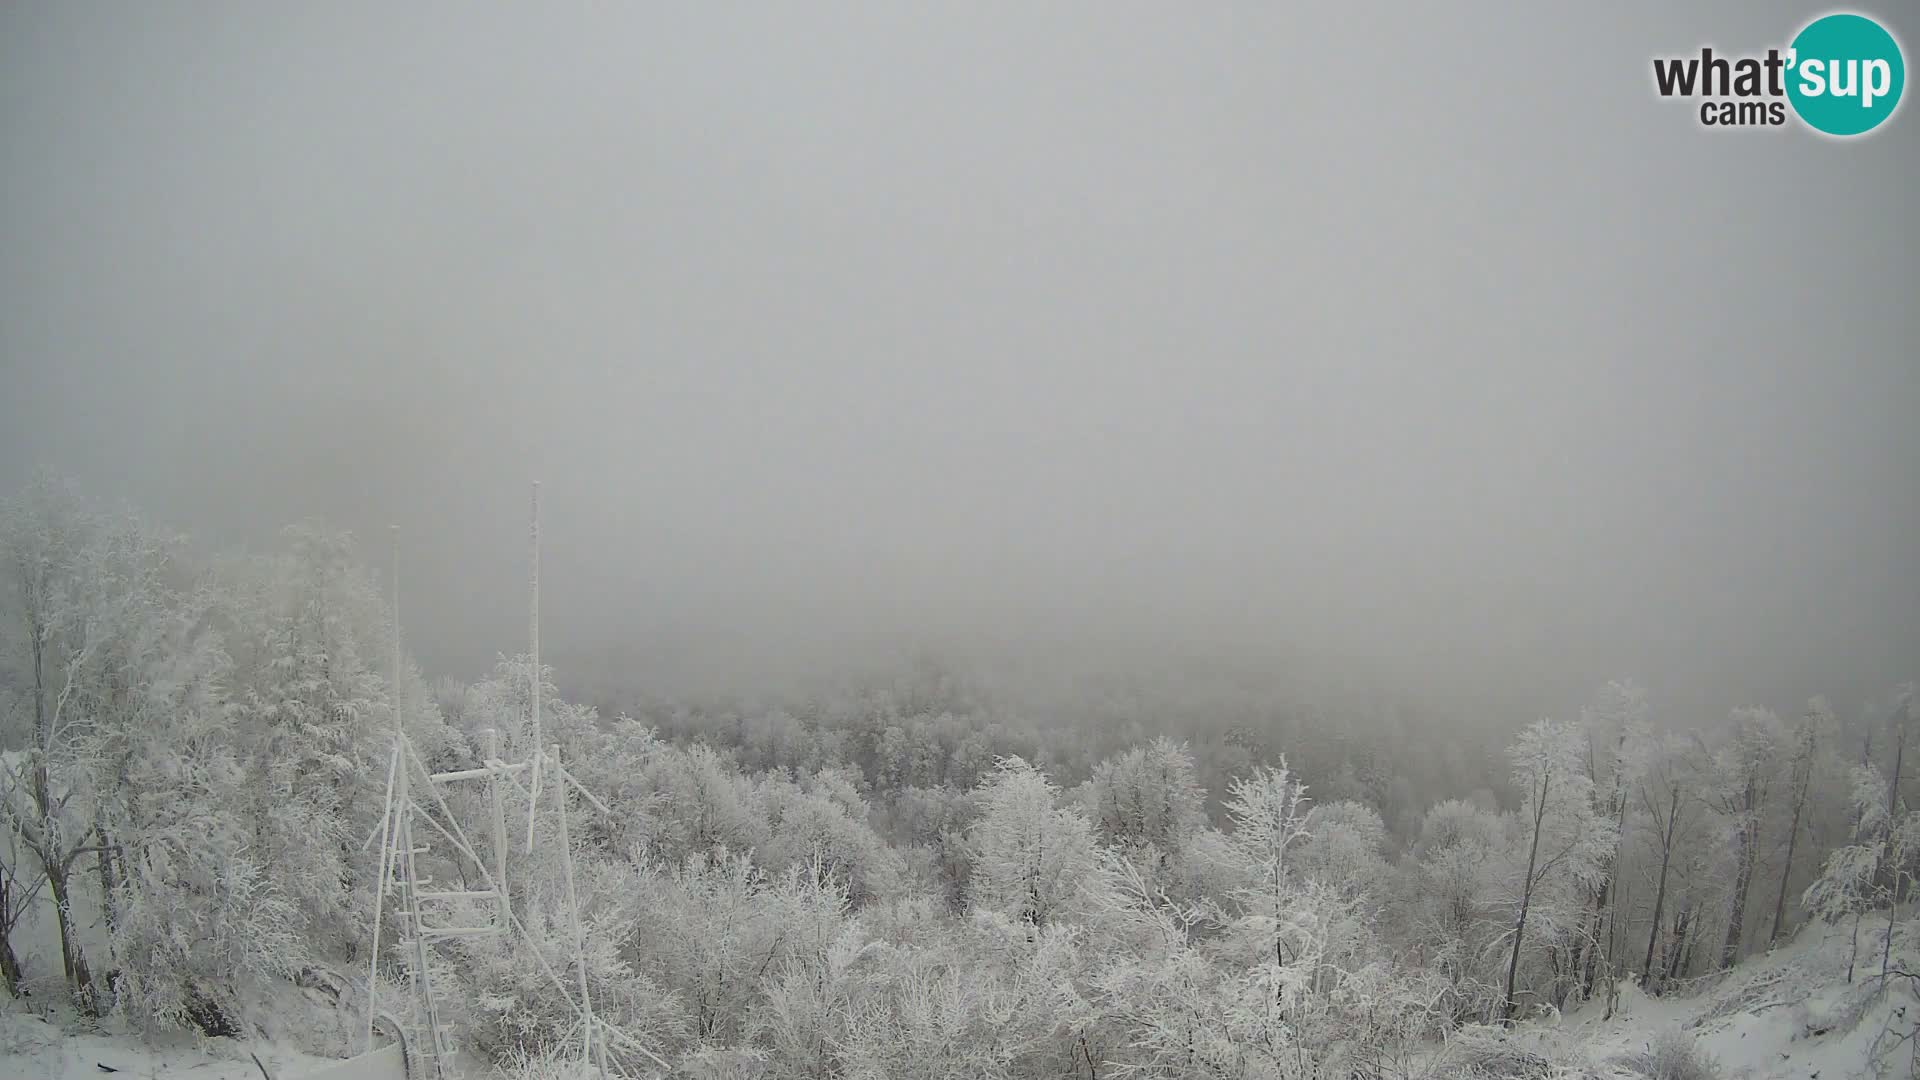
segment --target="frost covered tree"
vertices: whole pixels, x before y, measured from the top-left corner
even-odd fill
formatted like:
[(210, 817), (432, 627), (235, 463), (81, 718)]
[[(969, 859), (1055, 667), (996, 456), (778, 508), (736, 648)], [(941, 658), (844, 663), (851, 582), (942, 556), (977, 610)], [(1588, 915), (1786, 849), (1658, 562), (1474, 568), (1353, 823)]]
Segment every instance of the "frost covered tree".
[[(1600, 689), (1593, 704), (1584, 709), (1582, 723), (1589, 736), (1589, 773), (1593, 780), (1597, 811), (1613, 823), (1616, 835), (1625, 835), (1632, 794), (1645, 764), (1651, 740), (1646, 689), (1631, 679), (1611, 681)], [(1581, 947), (1584, 957), (1581, 964), (1582, 994), (1591, 995), (1598, 975), (1598, 959), (1605, 950), (1609, 969), (1614, 962), (1610, 946), (1603, 951), (1603, 942), (1612, 942), (1620, 848), (1605, 857)], [(1597, 740), (1608, 744), (1603, 761), (1593, 742)]]
[[(1851, 775), (1851, 804), (1853, 811), (1852, 843), (1837, 848), (1828, 855), (1818, 877), (1803, 894), (1802, 903), (1813, 916), (1829, 923), (1853, 916), (1856, 941), (1861, 917), (1888, 896), (1881, 884), (1881, 868), (1888, 839), (1892, 834), (1886, 809), (1890, 785), (1877, 767), (1871, 763), (1853, 768)], [(1850, 981), (1853, 974), (1851, 963), (1848, 975)]]
[(948, 908), (957, 911), (964, 907), (972, 864), (966, 835), (976, 817), (978, 808), (970, 795), (950, 787), (928, 789), (912, 788), (894, 794), (882, 804), (881, 815), (888, 823), (885, 829), (897, 842), (904, 841), (908, 875), (926, 883), (926, 887), (940, 897)]
[(20, 847), (31, 853), (53, 904), (69, 991), (82, 1011), (97, 1012), (109, 1004), (93, 981), (93, 966), (76, 932), (75, 873), (95, 872), (100, 921), (111, 942), (125, 897), (129, 835), (168, 799), (164, 788), (147, 792), (137, 780), (149, 747), (191, 714), (218, 711), (208, 700), (225, 667), (217, 639), (209, 626), (207, 592), (192, 585), (179, 563), (183, 540), (152, 528), (131, 513), (100, 514), (55, 479), (43, 477), (0, 513), (0, 560), (7, 570), (5, 604), (20, 646), (18, 652), (32, 719), (24, 752), (0, 777), (8, 796), (0, 802)]
[(834, 876), (824, 862), (816, 861), (792, 870), (774, 899), (787, 912), (784, 954), (764, 978), (765, 996), (754, 1009), (748, 1033), (768, 1045), (773, 1075), (798, 1078), (824, 1078), (841, 1074), (847, 1031), (871, 992), (871, 961), (878, 950), (852, 912), (852, 898), (842, 881)]
[(830, 772), (825, 778), (813, 777), (806, 788), (777, 778), (768, 779), (762, 796), (770, 821), (770, 836), (759, 854), (759, 860), (771, 873), (804, 866), (843, 884), (852, 903), (866, 905), (897, 893), (904, 870), (903, 860), (877, 837), (867, 823), (868, 805), (842, 778)]
[(1414, 847), (1410, 881), (1412, 896), (1405, 917), (1414, 940), (1420, 944), (1426, 962), (1439, 969), (1449, 984), (1454, 1018), (1485, 1014), (1500, 1000), (1499, 972), (1490, 970), (1491, 930), (1497, 923), (1494, 898), (1499, 884), (1490, 878), (1490, 870), (1509, 846), (1508, 822), (1499, 815), (1461, 800), (1447, 800), (1429, 809)]
[(1777, 776), (1782, 733), (1778, 718), (1769, 708), (1745, 707), (1732, 710), (1727, 741), (1709, 756), (1705, 798), (1726, 823), (1730, 841), (1734, 875), (1728, 902), (1725, 939), (1719, 954), (1719, 967), (1731, 967), (1742, 949), (1751, 887), (1759, 862), (1765, 818)]
[(74, 789), (76, 736), (84, 722), (73, 696), (85, 685), (104, 644), (84, 596), (89, 584), (83, 576), (102, 527), (98, 517), (67, 484), (41, 473), (24, 493), (0, 508), (0, 557), (3, 561), (10, 619), (17, 636), (32, 720), (25, 753), (6, 775), (8, 826), (34, 860), (38, 877), (45, 881), (52, 900), (68, 990), (77, 1006), (88, 1013), (99, 1010), (91, 966), (76, 931), (71, 879), (77, 860), (97, 846), (92, 820), (82, 817)]
[(1794, 875), (1794, 859), (1800, 836), (1807, 822), (1809, 805), (1822, 737), (1833, 731), (1836, 717), (1824, 697), (1811, 698), (1791, 734), (1786, 748), (1788, 789), (1786, 795), (1790, 809), (1785, 850), (1768, 942), (1770, 948), (1778, 942), (1784, 926), (1789, 884)]
[(693, 855), (724, 851), (746, 852), (764, 843), (770, 837), (765, 817), (759, 810), (753, 786), (721, 753), (702, 743), (681, 750), (669, 748), (647, 760), (643, 767), (645, 778), (658, 795), (657, 814), (661, 828), (654, 845), (664, 857), (677, 860)]
[(1306, 787), (1294, 778), (1283, 757), (1276, 766), (1262, 767), (1249, 776), (1231, 782), (1226, 808), (1234, 827), (1228, 844), (1240, 870), (1239, 900), (1253, 919), (1259, 920), (1270, 943), (1264, 950), (1279, 966), (1286, 963), (1284, 931), (1293, 894), (1288, 853), (1308, 837)]
[(386, 642), (388, 615), (370, 577), (354, 562), (351, 538), (310, 524), (289, 528), (285, 553), (240, 564), (230, 570), (230, 649), (235, 657), (234, 696), (240, 712), (240, 751), (253, 778), (245, 808), (259, 857), (271, 863), (310, 933), (325, 938), (327, 951), (349, 952), (354, 931), (370, 918), (372, 889), (360, 848), (379, 820), (385, 769), (393, 713), (385, 682), (374, 668)]
[[(442, 1016), (457, 1030), (459, 1044), (482, 1057), (504, 1062), (518, 1056), (577, 1055), (580, 1041), (575, 1002), (576, 957), (571, 908), (561, 868), (556, 799), (544, 794), (533, 851), (513, 859), (509, 872), (516, 932), (467, 939), (431, 958), (446, 1001)], [(672, 1053), (690, 1042), (689, 1020), (681, 999), (658, 981), (661, 972), (642, 963), (630, 947), (637, 927), (670, 928), (670, 908), (649, 885), (659, 880), (633, 865), (595, 858), (575, 835), (576, 882), (582, 932), (581, 956), (601, 1039), (622, 1053), (637, 1045), (652, 1054)], [(484, 923), (485, 912), (472, 909), (463, 918)], [(590, 808), (577, 802), (568, 813), (577, 815)], [(658, 942), (669, 947), (685, 943), (676, 939)]]
[[(1226, 895), (1232, 909), (1215, 951), (1231, 965), (1220, 989), (1219, 1045), (1231, 1051), (1233, 1075), (1260, 1075), (1275, 1069), (1346, 1070), (1353, 1047), (1363, 1040), (1361, 1018), (1345, 1007), (1358, 999), (1357, 989), (1379, 972), (1378, 950), (1366, 888), (1375, 868), (1365, 858), (1384, 832), (1372, 812), (1347, 802), (1330, 804), (1316, 832), (1304, 789), (1283, 760), (1278, 766), (1260, 769), (1231, 785), (1226, 807), (1234, 826), (1227, 843), (1240, 883)], [(1343, 854), (1353, 865), (1336, 866)], [(1314, 879), (1316, 869), (1328, 880)]]
[(1377, 811), (1364, 804), (1346, 799), (1313, 806), (1306, 818), (1307, 833), (1297, 851), (1293, 864), (1301, 877), (1326, 884), (1343, 896), (1356, 901), (1371, 901), (1382, 891), (1389, 868), (1385, 855), (1390, 843), (1389, 831)]
[(1691, 789), (1698, 783), (1698, 770), (1687, 743), (1668, 735), (1651, 757), (1638, 785), (1638, 798), (1645, 817), (1644, 828), (1653, 842), (1658, 861), (1647, 946), (1641, 972), (1643, 984), (1651, 991), (1658, 986), (1655, 956), (1668, 899), (1670, 884), (1700, 801)]
[(149, 608), (139, 648), (122, 651), (119, 687), (93, 714), (82, 757), (90, 774), (84, 786), (93, 796), (108, 936), (116, 966), (117, 1006), (129, 1017), (149, 1025), (191, 1026), (214, 1035), (242, 1030), (245, 1014), (274, 980), (288, 978), (308, 964), (315, 928), (303, 925), (282, 881), (282, 869), (263, 857), (245, 812), (259, 778), (240, 755), (242, 715), (226, 699), (230, 662), (213, 624), (218, 608), (211, 588), (197, 587), (188, 592), (170, 592)]
[[(129, 515), (96, 514), (60, 485), (45, 480), (6, 512), (5, 543), (15, 588), (6, 598), (25, 625), (25, 658), (35, 719), (26, 752), (7, 771), (5, 809), (21, 846), (35, 853), (63, 941), (63, 966), (76, 1002), (86, 1012), (116, 1004), (135, 1019), (228, 1030), (246, 997), (245, 987), (298, 967), (306, 952), (287, 919), (287, 865), (276, 865), (262, 853), (246, 812), (262, 790), (261, 774), (239, 749), (246, 733), (232, 702), (233, 667), (222, 632), (230, 606), (218, 586), (183, 566), (184, 542)], [(94, 986), (90, 961), (73, 930), (74, 874), (84, 868), (96, 874), (104, 949), (121, 999), (112, 1003)], [(304, 856), (305, 838), (282, 850)], [(338, 878), (325, 891), (343, 891)]]
[(1883, 855), (1883, 877), (1893, 872), (1892, 846), (1895, 842), (1894, 833), (1900, 826), (1902, 783), (1905, 751), (1916, 723), (1920, 718), (1920, 697), (1913, 682), (1898, 687), (1888, 721), (1888, 736), (1894, 747), (1892, 771), (1888, 784), (1884, 824)]
[[(44, 877), (35, 874), (29, 865), (33, 857), (25, 848), (18, 830), (8, 827), (0, 836), (0, 986), (12, 997), (18, 998), (23, 991), (24, 970), (13, 942), (13, 935), (33, 906), (44, 883)], [(6, 770), (0, 776), (0, 797), (12, 799), (16, 763), (8, 761)]]
[(936, 1080), (956, 1076), (999, 1078), (1072, 1075), (1086, 1069), (1085, 1044), (1074, 1033), (1074, 1019), (1082, 1007), (1073, 985), (1080, 960), (1071, 929), (1019, 927), (989, 912), (984, 933), (965, 948), (888, 948), (874, 951), (872, 985), (850, 1014), (843, 1045), (844, 1076)]
[(1114, 1029), (1116, 1065), (1151, 1075), (1234, 1074), (1238, 1053), (1222, 1024), (1227, 981), (1221, 969), (1205, 953), (1201, 940), (1202, 911), (1166, 903), (1163, 895), (1135, 864), (1116, 858), (1115, 874), (1118, 886), (1109, 916), (1111, 929), (1124, 947), (1114, 948), (1092, 982), (1105, 1020)]
[(1000, 759), (993, 776), (980, 792), (981, 815), (968, 836), (974, 859), (970, 888), (974, 907), (996, 911), (1037, 928), (1071, 912), (1084, 909), (1103, 888), (1103, 875), (1090, 823), (1077, 810), (1056, 806), (1057, 788), (1044, 774), (1016, 756)]
[(1205, 795), (1197, 780), (1193, 758), (1185, 746), (1159, 736), (1143, 747), (1135, 747), (1098, 764), (1088, 785), (1085, 800), (1100, 842), (1112, 846), (1151, 851), (1161, 866), (1179, 854), (1189, 838), (1206, 824)]
[(694, 1041), (710, 1044), (736, 1042), (744, 1028), (755, 992), (754, 973), (778, 957), (779, 926), (765, 897), (770, 886), (745, 854), (693, 854), (666, 875), (646, 874), (641, 895), (658, 915), (647, 924), (635, 923), (629, 928), (626, 948), (643, 970), (682, 1001)]
[(201, 715), (190, 721), (199, 733), (174, 728), (169, 734), (185, 738), (152, 741), (131, 774), (143, 795), (144, 813), (126, 822), (119, 835), (127, 856), (125, 873), (119, 884), (112, 938), (118, 959), (117, 1004), (129, 1017), (147, 1024), (197, 1029), (210, 1034), (239, 1034), (252, 1007), (277, 981), (291, 978), (311, 961), (305, 928), (274, 867), (257, 856), (251, 831), (232, 809), (244, 803), (245, 774), (237, 757), (217, 736), (217, 718)]
[(1881, 961), (1883, 978), (1891, 960), (1893, 936), (1900, 902), (1920, 872), (1920, 811), (1905, 811), (1889, 779), (1872, 762), (1852, 770), (1851, 806), (1853, 814), (1852, 842), (1831, 851), (1818, 877), (1803, 894), (1802, 901), (1812, 915), (1832, 923), (1853, 916), (1855, 948), (1864, 914), (1883, 904), (1887, 907), (1887, 923)]
[(1229, 885), (1225, 839), (1209, 824), (1205, 809), (1207, 794), (1198, 781), (1196, 764), (1187, 746), (1159, 736), (1145, 745), (1108, 758), (1095, 767), (1093, 776), (1078, 793), (1095, 827), (1098, 840), (1143, 866), (1157, 886), (1170, 895), (1190, 902)]
[(1583, 892), (1597, 882), (1617, 843), (1613, 823), (1595, 814), (1591, 779), (1583, 765), (1585, 739), (1578, 726), (1542, 719), (1525, 730), (1509, 752), (1514, 767), (1513, 784), (1524, 795), (1521, 811), (1527, 853), (1519, 883), (1502, 1014), (1511, 1020), (1518, 1008), (1518, 975), (1530, 917), (1535, 915), (1536, 901), (1555, 891), (1556, 884), (1564, 882)]

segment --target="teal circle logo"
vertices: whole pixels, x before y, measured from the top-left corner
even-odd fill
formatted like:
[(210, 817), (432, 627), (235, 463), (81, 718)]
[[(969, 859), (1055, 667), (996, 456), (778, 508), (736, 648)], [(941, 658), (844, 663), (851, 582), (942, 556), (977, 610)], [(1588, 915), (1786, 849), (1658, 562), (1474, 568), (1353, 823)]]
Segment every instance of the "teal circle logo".
[(1886, 120), (1897, 109), (1904, 86), (1904, 61), (1898, 42), (1880, 24), (1865, 16), (1845, 13), (1826, 15), (1808, 24), (1790, 43), (1787, 95), (1795, 112), (1809, 126), (1828, 135), (1845, 137), (1868, 133)]

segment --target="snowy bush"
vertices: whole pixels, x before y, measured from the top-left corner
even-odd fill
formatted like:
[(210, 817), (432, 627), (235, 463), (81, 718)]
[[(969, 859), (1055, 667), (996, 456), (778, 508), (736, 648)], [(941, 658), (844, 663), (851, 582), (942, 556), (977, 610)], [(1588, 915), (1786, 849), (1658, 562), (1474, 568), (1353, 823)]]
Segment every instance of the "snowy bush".
[(1470, 1025), (1460, 1029), (1447, 1039), (1430, 1074), (1436, 1080), (1557, 1080), (1569, 1072), (1563, 1057), (1503, 1027), (1483, 1025)]
[(1697, 1046), (1692, 1038), (1678, 1030), (1667, 1030), (1656, 1036), (1645, 1049), (1617, 1057), (1612, 1064), (1629, 1075), (1649, 1080), (1718, 1080), (1722, 1073), (1717, 1062)]
[(498, 1073), (504, 1080), (598, 1080), (600, 1073), (593, 1064), (582, 1059), (577, 1050), (545, 1050), (533, 1052), (515, 1046), (497, 1065)]

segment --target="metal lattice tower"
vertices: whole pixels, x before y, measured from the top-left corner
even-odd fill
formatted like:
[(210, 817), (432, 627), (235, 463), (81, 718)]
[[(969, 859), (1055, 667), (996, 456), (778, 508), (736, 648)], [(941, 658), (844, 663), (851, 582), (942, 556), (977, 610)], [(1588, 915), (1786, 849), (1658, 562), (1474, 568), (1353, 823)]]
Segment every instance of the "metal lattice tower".
[[(453, 1048), (434, 990), (431, 966), (431, 942), (454, 936), (508, 935), (512, 921), (506, 890), (506, 847), (501, 782), (513, 769), (499, 760), (497, 732), (487, 731), (487, 765), (463, 773), (429, 774), (406, 738), (402, 694), (403, 659), (400, 614), (398, 527), (393, 525), (391, 699), (394, 723), (394, 740), (379, 834), (382, 842), (376, 895), (368, 987), (367, 1046), (372, 1049), (373, 1018), (378, 1008), (379, 950), (386, 893), (394, 891), (398, 942), (409, 988), (410, 1007), (401, 1008), (414, 1074), (439, 1080), (454, 1080)], [(435, 785), (475, 777), (487, 780), (494, 824), (492, 871), (462, 834)], [(432, 890), (433, 880), (421, 873), (418, 857), (432, 853), (433, 831), (453, 849), (447, 857), (467, 860), (487, 887), (479, 890)], [(492, 919), (484, 923), (457, 921), (461, 902), (490, 902)], [(416, 770), (426, 782), (423, 789), (446, 820), (442, 823), (413, 795)]]
[[(401, 963), (407, 973), (408, 1003), (397, 1011), (410, 1055), (410, 1075), (438, 1080), (459, 1080), (454, 1050), (439, 1007), (431, 971), (434, 943), (451, 937), (508, 936), (525, 931), (513, 914), (507, 887), (507, 837), (503, 788), (511, 784), (528, 803), (527, 850), (532, 852), (544, 772), (550, 778), (558, 811), (559, 836), (577, 973), (577, 1010), (583, 1059), (606, 1078), (613, 1049), (646, 1057), (664, 1069), (668, 1064), (630, 1036), (595, 1018), (591, 1004), (568, 821), (568, 791), (574, 792), (605, 816), (612, 812), (562, 766), (558, 746), (544, 747), (541, 738), (542, 671), (539, 660), (539, 484), (534, 484), (531, 531), (530, 620), (531, 678), (529, 708), (530, 754), (527, 761), (508, 763), (500, 757), (499, 732), (487, 730), (485, 757), (480, 767), (432, 774), (406, 738), (400, 692), (403, 664), (399, 618), (399, 563), (396, 525), (393, 564), (393, 639), (391, 691), (395, 726), (386, 797), (378, 834), (382, 842), (368, 982), (367, 1049), (372, 1052), (374, 1018), (378, 1012), (379, 954), (387, 894), (393, 893)], [(440, 791), (449, 784), (484, 780), (491, 812), (491, 860), (468, 839)], [(442, 843), (464, 879), (478, 878), (485, 888), (435, 890), (417, 861)], [(533, 954), (559, 992), (572, 998), (574, 992), (535, 950)], [(522, 771), (529, 772), (527, 787), (513, 777)]]
[[(508, 785), (527, 793), (512, 777), (544, 761), (557, 811), (576, 966), (582, 1057), (607, 1076), (609, 1040), (620, 1040), (626, 1050), (652, 1058), (652, 1053), (595, 1017), (588, 991), (583, 937), (574, 885), (567, 793), (571, 791), (606, 816), (612, 812), (561, 765), (557, 746), (535, 754), (532, 761), (509, 763), (499, 759), (497, 732), (487, 731), (487, 757), (478, 768), (430, 774), (402, 734), (390, 760), (389, 792), (380, 834), (383, 838), (380, 886), (376, 894), (376, 929), (369, 981), (368, 1047), (372, 1046), (373, 1018), (378, 1011), (379, 922), (388, 892), (393, 894), (402, 965), (407, 971), (408, 1005), (399, 1010), (415, 1075), (443, 1080), (459, 1080), (452, 1044), (439, 1007), (432, 975), (432, 945), (449, 937), (509, 936), (522, 929), (513, 914), (506, 884), (507, 837), (503, 788)], [(439, 789), (471, 780), (487, 782), (492, 825), (491, 861), (468, 839)], [(422, 874), (418, 857), (435, 854), (435, 844), (449, 849), (439, 857), (455, 861), (485, 886), (478, 889), (435, 889), (433, 879)], [(559, 992), (572, 998), (572, 989), (550, 967), (546, 973)], [(413, 796), (415, 779), (424, 779), (425, 800)]]
[[(481, 768), (429, 775), (403, 736), (395, 747), (383, 830), (382, 873), (376, 918), (389, 890), (396, 902), (393, 914), (411, 1001), (401, 1014), (410, 1018), (408, 1043), (418, 1075), (453, 1080), (457, 1073), (451, 1056), (454, 1050), (442, 1017), (432, 977), (432, 946), (436, 941), (456, 937), (511, 935), (512, 917), (505, 881), (506, 838), (502, 784), (511, 773), (527, 768), (526, 764), (507, 764), (498, 759), (497, 734), (487, 732), (487, 761)], [(491, 867), (464, 835), (437, 788), (448, 784), (476, 780), (487, 782), (494, 826)], [(486, 887), (477, 889), (436, 889), (434, 880), (422, 872), (419, 857), (433, 854), (437, 844), (446, 846), (445, 858), (464, 863)], [(429, 806), (414, 796), (414, 781), (425, 779)], [(377, 935), (371, 985), (377, 985)]]

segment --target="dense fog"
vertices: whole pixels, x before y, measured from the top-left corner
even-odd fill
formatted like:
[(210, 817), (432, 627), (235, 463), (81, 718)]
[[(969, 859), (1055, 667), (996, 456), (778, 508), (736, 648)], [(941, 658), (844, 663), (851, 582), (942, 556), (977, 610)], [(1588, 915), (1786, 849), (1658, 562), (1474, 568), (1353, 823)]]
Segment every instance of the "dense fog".
[[(1920, 333), (1916, 118), (1891, 26), (1783, 3), (1382, 5), (1181, 4), (387, 5), (71, 4), (0, 6), (0, 1075), (719, 1080), (1778, 1080), (1920, 1073)], [(1847, 112), (1844, 91), (1670, 92), (1683, 64), (1736, 71), (1792, 40), (1801, 74), (1843, 45), (1882, 112)]]
[(527, 482), (547, 484), (548, 651), (563, 677), (755, 689), (918, 651), (1179, 670), (1183, 658), (1296, 671), (1453, 711), (1494, 711), (1509, 725), (1572, 710), (1599, 681), (1633, 672), (1677, 712), (1716, 717), (1736, 701), (1788, 708), (1821, 691), (1847, 712), (1911, 675), (1920, 646), (1920, 375), (1916, 375), (1911, 124), (1856, 144), (1816, 146), (1766, 131), (1709, 136), (1661, 109), (1644, 72), (1651, 51), (1766, 43), (1802, 15), (1789, 4), (1717, 4), (1667, 11), (1308, 12), (1285, 9), (761, 12), (627, 9), (594, 17), (451, 8), (267, 10), (74, 5), (0, 13), (0, 361), (6, 369), (0, 472), (10, 490), (47, 464), (105, 500), (124, 499), (215, 548), (270, 545), (281, 526), (311, 516), (356, 532), (383, 564), (386, 525), (401, 523), (414, 649), (431, 671), (471, 677), (522, 638)]

